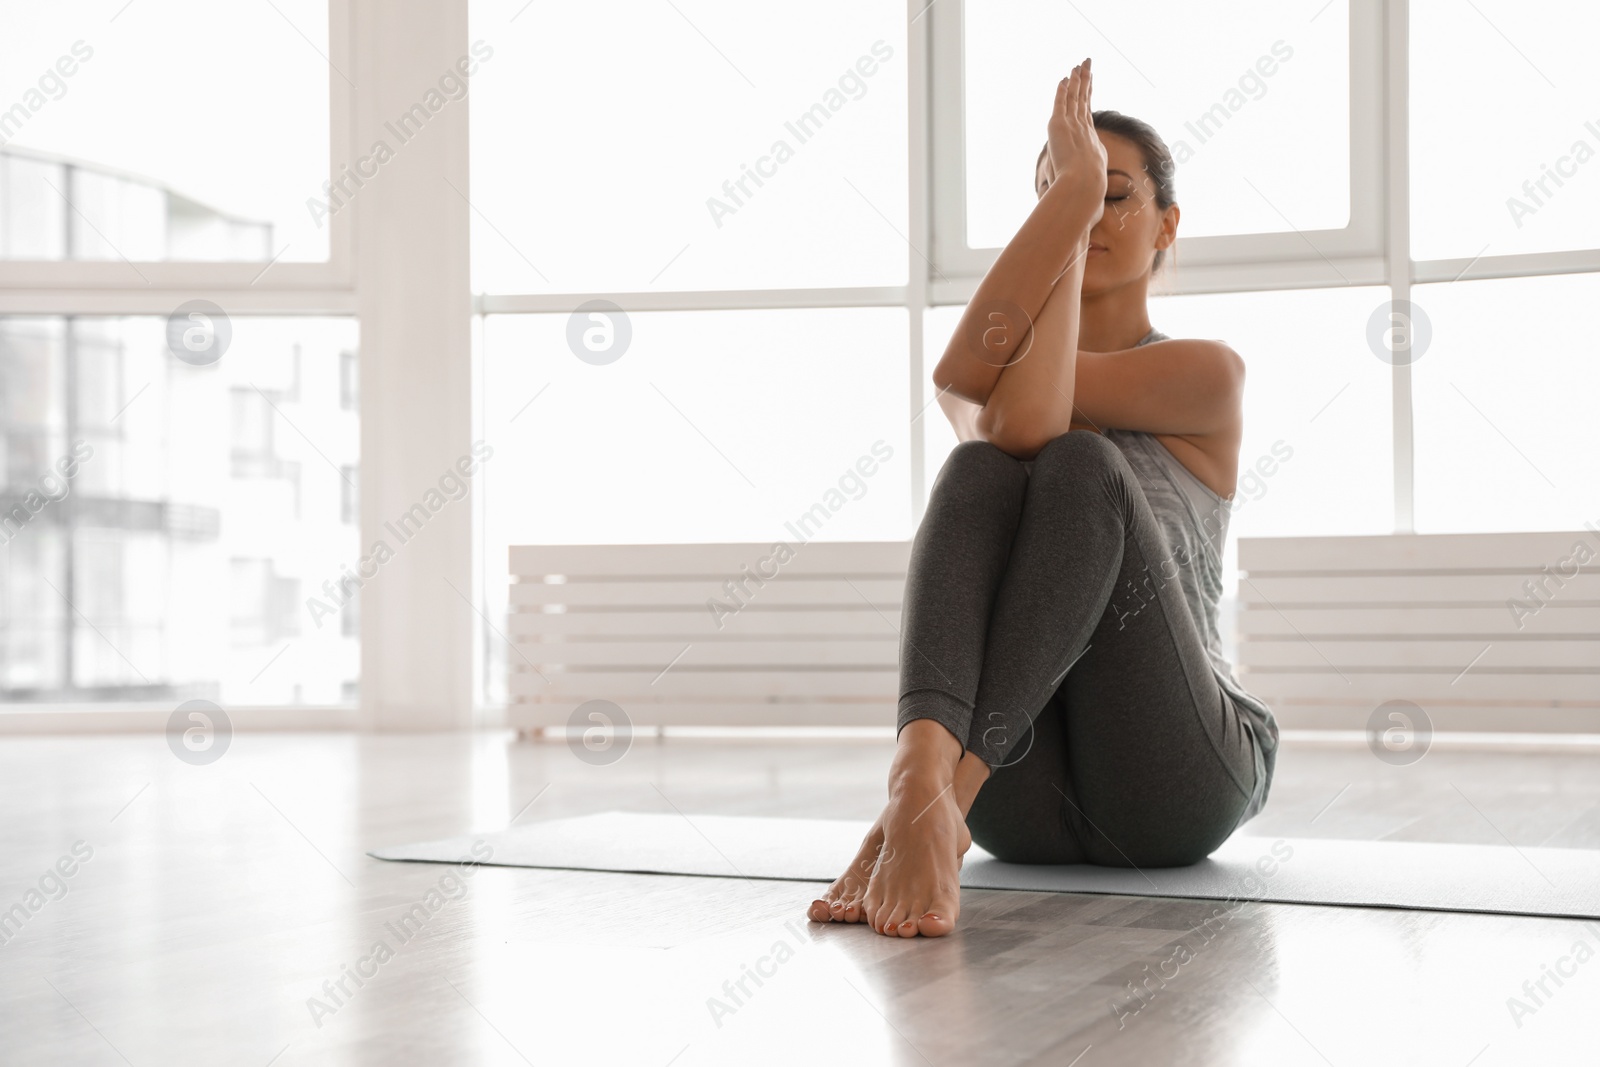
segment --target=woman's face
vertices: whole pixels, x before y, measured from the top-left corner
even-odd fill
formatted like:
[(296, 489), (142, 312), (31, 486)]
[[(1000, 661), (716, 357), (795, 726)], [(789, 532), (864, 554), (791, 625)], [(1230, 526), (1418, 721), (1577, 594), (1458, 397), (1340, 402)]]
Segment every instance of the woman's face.
[[(1084, 295), (1115, 288), (1150, 274), (1155, 252), (1173, 244), (1180, 212), (1176, 204), (1161, 212), (1155, 205), (1156, 186), (1146, 171), (1141, 151), (1134, 143), (1118, 135), (1097, 131), (1107, 153), (1108, 176), (1104, 214), (1091, 230), (1082, 288)], [(1047, 152), (1036, 169), (1036, 193), (1041, 197), (1055, 175)]]

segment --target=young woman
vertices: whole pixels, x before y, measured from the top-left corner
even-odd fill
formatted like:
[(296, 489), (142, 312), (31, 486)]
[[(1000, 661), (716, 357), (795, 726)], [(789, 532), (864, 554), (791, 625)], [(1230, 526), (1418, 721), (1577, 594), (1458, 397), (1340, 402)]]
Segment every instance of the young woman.
[(911, 554), (901, 636), (897, 747), (889, 775), (889, 800), (852, 865), (807, 912), (814, 921), (864, 922), (888, 936), (939, 936), (952, 932), (959, 913), (959, 867), (972, 841), (1007, 862), (1150, 867), (1188, 865), (1205, 857), (1266, 802), (1279, 734), (1270, 709), (1240, 686), (1220, 651), (1216, 604), (1242, 430), (1243, 362), (1221, 341), (1170, 339), (1150, 326), (1146, 301), (1150, 278), (1176, 237), (1171, 153), (1149, 125), (1112, 111), (1090, 112), (1091, 70), (1087, 59), (1060, 83), (1036, 173), (1037, 205), (980, 283), (933, 378), (960, 441), (936, 478)]

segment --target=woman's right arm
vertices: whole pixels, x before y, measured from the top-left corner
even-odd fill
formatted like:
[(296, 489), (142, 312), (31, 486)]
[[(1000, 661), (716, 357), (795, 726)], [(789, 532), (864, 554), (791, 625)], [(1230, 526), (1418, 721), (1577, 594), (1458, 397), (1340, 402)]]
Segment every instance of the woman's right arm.
[(1088, 118), (1089, 74), (1087, 61), (1059, 84), (1049, 127), (1049, 150), (1057, 173), (1011, 241), (1002, 249), (971, 298), (932, 377), (936, 387), (980, 406), (987, 404), (1001, 373), (1019, 352), (1026, 352), (1034, 325), (1055, 286), (1081, 253), (1081, 238), (1103, 211), (1105, 156)]
[[(1101, 201), (1088, 201), (1069, 181), (1052, 182), (1010, 242), (1002, 250), (972, 296), (932, 376), (935, 386), (979, 406), (986, 404), (1006, 364), (1019, 351), (1027, 350), (1032, 328), (1060, 276), (1068, 270), (1077, 251), (1075, 237), (1087, 229)], [(1018, 310), (1025, 319), (1015, 322)]]

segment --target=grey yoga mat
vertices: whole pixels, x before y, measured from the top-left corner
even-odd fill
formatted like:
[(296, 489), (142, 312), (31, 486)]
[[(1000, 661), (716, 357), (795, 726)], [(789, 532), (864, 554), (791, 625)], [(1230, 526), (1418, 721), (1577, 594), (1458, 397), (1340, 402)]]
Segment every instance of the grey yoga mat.
[[(961, 884), (965, 888), (1109, 894), (1476, 912), (1600, 919), (1600, 851), (1385, 841), (1254, 837), (1239, 833), (1230, 838), (1209, 858), (1191, 867), (1136, 869), (1083, 865), (1039, 866), (1002, 863), (974, 845), (962, 867)], [(868, 822), (731, 816), (608, 812), (600, 814), (544, 821), (505, 831), (379, 849), (369, 853), (377, 859), (605, 871), (830, 882), (852, 861)]]

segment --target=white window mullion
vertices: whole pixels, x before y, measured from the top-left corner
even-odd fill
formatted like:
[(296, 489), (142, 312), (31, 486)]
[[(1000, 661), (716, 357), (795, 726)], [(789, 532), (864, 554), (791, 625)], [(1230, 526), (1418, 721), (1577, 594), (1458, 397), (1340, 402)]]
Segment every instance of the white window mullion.
[[(1384, 98), (1386, 147), (1388, 162), (1386, 188), (1385, 245), (1391, 292), (1391, 312), (1403, 318), (1409, 344), (1412, 267), (1410, 258), (1409, 131), (1409, 0), (1386, 0)], [(1414, 429), (1410, 361), (1397, 359), (1392, 367), (1394, 533), (1414, 533)]]
[(930, 185), (931, 87), (933, 32), (925, 0), (908, 0), (907, 66), (908, 86), (908, 223), (909, 229), (907, 306), (909, 338), (908, 357), (909, 390), (911, 503), (913, 526), (919, 524), (926, 504), (926, 420), (935, 416), (935, 412), (922, 410), (932, 400), (925, 395), (925, 312), (929, 305), (930, 265), (925, 256), (933, 255), (934, 224)]

